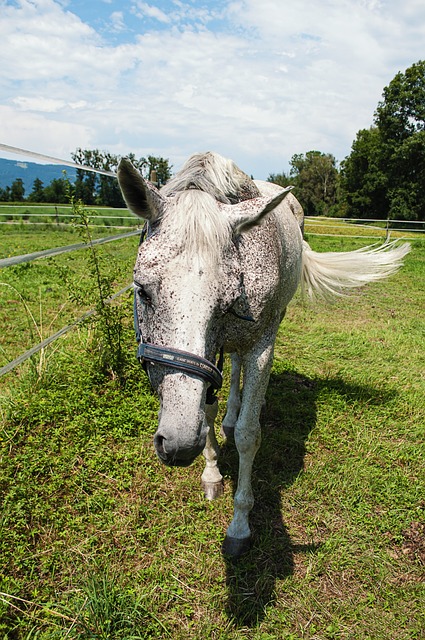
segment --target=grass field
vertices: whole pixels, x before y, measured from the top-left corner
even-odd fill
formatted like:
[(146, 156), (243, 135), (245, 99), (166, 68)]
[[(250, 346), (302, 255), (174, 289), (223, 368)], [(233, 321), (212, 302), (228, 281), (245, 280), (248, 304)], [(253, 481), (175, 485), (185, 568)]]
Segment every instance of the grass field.
[[(237, 457), (233, 445), (222, 442), (221, 469), (226, 481), (225, 496), (214, 503), (205, 502), (200, 485), (201, 458), (189, 469), (167, 469), (158, 463), (152, 445), (158, 405), (134, 356), (135, 347), (131, 324), (131, 300), (124, 296), (126, 368), (122, 381), (100, 375), (94, 367), (90, 327), (82, 327), (57, 343), (39, 378), (35, 363), (28, 363), (0, 380), (1, 407), (0, 637), (10, 640), (159, 638), (233, 640), (312, 639), (407, 640), (425, 637), (425, 507), (424, 310), (425, 242), (417, 239), (402, 271), (387, 281), (375, 284), (331, 306), (308, 304), (296, 297), (277, 336), (276, 354), (263, 417), (263, 443), (256, 459), (253, 482), (256, 502), (251, 519), (254, 539), (251, 551), (237, 563), (224, 559), (219, 549), (232, 515), (232, 499), (237, 473)], [(84, 279), (87, 269), (78, 253), (21, 269), (2, 270), (0, 277), (21, 293), (36, 318), (53, 318), (76, 279)], [(15, 294), (15, 304), (2, 297), (2, 357), (12, 357), (26, 348), (25, 313)], [(123, 282), (130, 277), (138, 238), (105, 246), (105, 269), (115, 261)], [(365, 245), (364, 239), (312, 237), (308, 239), (317, 251), (349, 250)], [(54, 323), (63, 324), (82, 307), (73, 301)], [(21, 236), (19, 252), (36, 240)], [(1, 236), (16, 251), (12, 234)], [(228, 364), (222, 406), (228, 386)], [(70, 273), (68, 285), (59, 274)]]

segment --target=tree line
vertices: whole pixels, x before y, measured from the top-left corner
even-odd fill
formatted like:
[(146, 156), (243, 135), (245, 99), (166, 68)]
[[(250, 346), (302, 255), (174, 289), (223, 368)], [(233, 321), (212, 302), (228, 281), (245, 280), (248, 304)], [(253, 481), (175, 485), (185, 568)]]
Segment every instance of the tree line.
[[(7, 202), (49, 203), (62, 204), (69, 203), (70, 191), (74, 197), (88, 205), (107, 206), (123, 208), (126, 206), (122, 197), (116, 178), (88, 171), (77, 169), (75, 181), (71, 184), (65, 172), (63, 176), (52, 180), (48, 185), (44, 185), (41, 179), (37, 178), (34, 180), (31, 192), (25, 198), (25, 189), (22, 178), (15, 179), (10, 187), (0, 188), (0, 201)], [(145, 178), (149, 179), (153, 178), (159, 186), (168, 181), (172, 174), (172, 166), (166, 158), (151, 156), (137, 158), (133, 153), (127, 156), (139, 170)], [(84, 150), (78, 147), (75, 152), (71, 154), (73, 161), (77, 164), (115, 173), (122, 157), (97, 150)]]
[[(339, 165), (334, 155), (314, 150), (292, 156), (289, 173), (269, 174), (268, 180), (284, 186), (292, 184), (296, 187), (294, 192), (307, 215), (325, 215), (339, 217), (414, 220), (425, 221), (425, 61), (418, 61), (403, 73), (399, 72), (383, 91), (382, 100), (378, 103), (371, 126), (358, 132), (350, 153)], [(73, 186), (75, 196), (85, 203), (120, 207), (124, 205), (116, 179), (78, 169), (76, 181)], [(34, 181), (33, 189), (26, 199), (30, 202), (67, 202), (66, 178), (54, 180), (46, 186), (39, 180)], [(115, 172), (121, 157), (95, 150), (77, 149), (72, 156), (76, 163)], [(130, 159), (147, 179), (155, 170), (158, 183), (163, 185), (171, 176), (171, 167), (168, 160), (151, 156), (139, 158), (129, 155)], [(0, 200), (24, 201), (23, 183), (18, 179), (9, 187), (0, 190)]]

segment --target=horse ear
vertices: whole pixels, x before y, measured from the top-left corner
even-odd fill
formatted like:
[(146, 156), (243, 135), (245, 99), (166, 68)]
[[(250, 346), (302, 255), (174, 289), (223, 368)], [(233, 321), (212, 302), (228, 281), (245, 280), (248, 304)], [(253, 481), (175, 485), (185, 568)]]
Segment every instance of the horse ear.
[(243, 201), (235, 205), (220, 205), (225, 207), (229, 215), (231, 224), (233, 231), (236, 235), (246, 231), (261, 223), (264, 217), (279, 205), (293, 188), (291, 185), (272, 197), (259, 197)]
[(125, 201), (130, 211), (139, 216), (152, 222), (160, 217), (164, 209), (166, 201), (155, 186), (144, 179), (139, 172), (128, 159), (125, 158), (120, 161), (117, 172), (117, 176), (120, 188)]

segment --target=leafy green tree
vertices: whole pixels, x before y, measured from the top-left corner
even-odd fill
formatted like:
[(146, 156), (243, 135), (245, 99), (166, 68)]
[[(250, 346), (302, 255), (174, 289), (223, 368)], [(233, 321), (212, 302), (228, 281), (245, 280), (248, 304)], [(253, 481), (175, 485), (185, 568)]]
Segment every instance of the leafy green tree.
[(390, 204), (388, 214), (391, 219), (425, 219), (425, 61), (419, 61), (411, 66), (403, 73), (399, 72), (383, 91), (383, 99), (378, 105), (375, 115), (375, 122), (381, 134), (385, 159), (390, 183), (388, 192)]
[(325, 215), (331, 213), (333, 208), (336, 204), (337, 196), (338, 171), (336, 167), (336, 160), (332, 154), (327, 154), (314, 150), (303, 154), (295, 154), (292, 158), (290, 163), (291, 167), (290, 174), (291, 182), (295, 183), (296, 189), (295, 194), (303, 207), (306, 215), (322, 214)]
[(64, 204), (69, 202), (69, 192), (68, 183), (67, 179), (63, 178), (52, 179), (51, 183), (44, 188), (44, 202), (54, 203), (59, 204)]
[(382, 143), (380, 131), (376, 126), (358, 132), (356, 139), (353, 143), (351, 154), (342, 162), (340, 175), (341, 187), (345, 197), (345, 214), (349, 217), (359, 218), (364, 217), (375, 218), (386, 218), (389, 206), (388, 190), (389, 182), (382, 150)]
[(291, 178), (283, 172), (282, 173), (274, 174), (269, 174), (267, 181), (278, 185), (284, 187), (289, 186), (289, 185), (293, 184), (293, 180), (291, 183)]
[[(75, 184), (75, 196), (86, 204), (94, 204), (117, 207), (125, 206), (116, 178), (77, 169), (77, 178)], [(106, 171), (116, 172), (121, 156), (118, 156), (97, 150), (85, 150), (78, 148), (72, 155), (73, 160), (78, 164)], [(165, 184), (171, 176), (171, 167), (168, 160), (161, 157), (150, 156), (137, 159), (134, 154), (128, 154), (129, 159), (140, 171), (145, 178), (149, 179), (154, 170), (156, 174), (156, 179), (159, 184)]]
[[(99, 174), (98, 177), (99, 182), (98, 183), (96, 202), (101, 205), (121, 208), (126, 206), (125, 205), (118, 182), (116, 178)], [(119, 164), (119, 157), (105, 152), (102, 157), (101, 167), (100, 168), (106, 171), (116, 172)]]
[(383, 91), (383, 100), (379, 102), (375, 114), (375, 122), (383, 137), (391, 146), (397, 145), (416, 133), (425, 130), (425, 61), (419, 61), (411, 66), (403, 73), (399, 72)]
[(419, 61), (411, 66), (403, 73), (399, 72), (383, 91), (383, 99), (379, 102), (374, 117), (375, 126), (368, 130), (363, 130), (358, 133), (351, 152), (342, 165), (341, 174), (341, 182), (347, 214), (356, 217), (371, 217), (397, 219), (425, 220), (425, 61)]
[(6, 202), (10, 201), (10, 188), (11, 187), (7, 186), (3, 189), (4, 188), (0, 188), (0, 202)]
[(156, 173), (157, 181), (159, 185), (163, 185), (170, 179), (172, 174), (168, 159), (164, 159), (163, 157), (156, 157), (149, 155), (146, 159), (142, 157), (144, 171), (142, 171), (147, 179), (151, 179), (154, 171)]
[[(95, 204), (98, 179), (98, 175), (93, 172), (77, 169), (77, 175), (74, 186), (75, 194), (76, 199), (80, 200), (87, 205), (91, 205)], [(84, 150), (78, 147), (75, 152), (71, 154), (72, 159), (78, 164), (95, 168), (101, 169), (102, 160), (100, 152), (97, 150)]]
[(391, 185), (388, 192), (390, 204), (388, 216), (390, 219), (425, 220), (425, 131), (417, 131), (401, 142), (394, 151), (390, 159)]

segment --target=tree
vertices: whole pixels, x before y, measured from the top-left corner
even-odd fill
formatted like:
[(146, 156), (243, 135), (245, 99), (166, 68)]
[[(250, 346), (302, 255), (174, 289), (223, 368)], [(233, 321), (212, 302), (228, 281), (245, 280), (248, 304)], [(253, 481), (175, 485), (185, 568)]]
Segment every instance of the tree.
[(331, 213), (336, 203), (337, 192), (338, 172), (336, 165), (336, 160), (332, 154), (327, 154), (312, 150), (304, 154), (295, 154), (292, 158), (290, 163), (291, 167), (290, 173), (291, 181), (296, 187), (296, 195), (304, 209), (305, 215), (324, 214)]
[(138, 169), (145, 179), (151, 180), (155, 172), (156, 176), (156, 181), (159, 186), (164, 185), (172, 177), (172, 165), (169, 164), (169, 160), (162, 157), (157, 157), (149, 155), (147, 157), (142, 157), (138, 160), (132, 152), (127, 157), (137, 169)]
[(54, 203), (59, 204), (64, 204), (69, 202), (69, 192), (68, 183), (67, 179), (63, 178), (52, 179), (51, 183), (44, 188), (44, 202)]
[(36, 178), (33, 183), (33, 187), (31, 192), (28, 197), (27, 200), (31, 202), (36, 202), (38, 203), (47, 201), (45, 199), (44, 188), (42, 180), (38, 178)]
[(20, 202), (24, 201), (25, 188), (24, 187), (23, 181), (20, 177), (14, 180), (11, 186), (10, 195), (10, 200), (13, 202)]
[(342, 165), (341, 182), (348, 215), (358, 217), (369, 217), (420, 220), (425, 220), (425, 61), (419, 61), (411, 66), (403, 73), (399, 72), (383, 91), (383, 99), (379, 103), (374, 115), (374, 126), (369, 130), (363, 130), (358, 133), (351, 152)]
[[(98, 177), (99, 180), (96, 199), (97, 203), (102, 205), (121, 208), (125, 207), (125, 205), (118, 182), (116, 178), (99, 174)], [(106, 171), (116, 172), (119, 164), (119, 157), (108, 153), (104, 153), (102, 159), (101, 168)]]
[(288, 186), (292, 184), (290, 177), (283, 172), (279, 174), (269, 174), (267, 181), (278, 185), (284, 187)]
[(425, 61), (419, 61), (411, 66), (403, 73), (399, 72), (383, 91), (383, 99), (378, 105), (375, 115), (375, 122), (381, 134), (385, 159), (390, 182), (388, 195), (390, 203), (388, 215), (394, 219), (425, 219)]
[(388, 193), (390, 203), (388, 217), (392, 219), (425, 220), (425, 131), (417, 131), (402, 141), (392, 153), (390, 160), (391, 183)]
[(142, 158), (144, 166), (144, 174), (147, 179), (151, 179), (153, 172), (157, 173), (156, 174), (158, 185), (163, 185), (170, 179), (172, 174), (168, 159), (164, 159), (163, 157), (155, 157), (150, 155), (146, 158), (148, 159)]
[(11, 187), (7, 186), (3, 189), (4, 188), (0, 188), (0, 202), (6, 202), (10, 201), (10, 188)]
[(340, 181), (341, 189), (344, 195), (346, 214), (349, 217), (359, 218), (364, 217), (375, 218), (386, 218), (389, 206), (388, 189), (388, 177), (382, 152), (382, 144), (380, 130), (376, 127), (358, 131), (356, 139), (353, 143), (351, 154), (341, 163)]
[[(107, 206), (121, 207), (125, 206), (118, 183), (117, 178), (77, 169), (77, 178), (75, 184), (75, 196), (86, 204), (95, 204)], [(98, 169), (116, 172), (121, 156), (118, 156), (97, 150), (84, 150), (79, 148), (71, 155), (75, 163)], [(128, 154), (129, 158), (147, 180), (151, 177), (152, 171), (156, 171), (157, 180), (159, 184), (165, 184), (171, 176), (171, 167), (168, 160), (161, 157), (150, 156), (137, 159), (134, 154)]]
[(403, 73), (399, 72), (383, 91), (383, 100), (379, 102), (375, 114), (375, 124), (379, 129), (384, 139), (392, 145), (397, 145), (416, 133), (425, 130), (425, 61), (419, 61), (411, 66)]
[[(75, 197), (83, 202), (87, 205), (91, 205), (95, 204), (98, 178), (97, 174), (93, 172), (77, 169), (77, 175), (74, 186), (75, 192)], [(71, 154), (72, 159), (78, 164), (99, 169), (104, 168), (100, 165), (102, 164), (101, 155), (98, 150), (84, 150), (78, 147), (75, 152)]]

